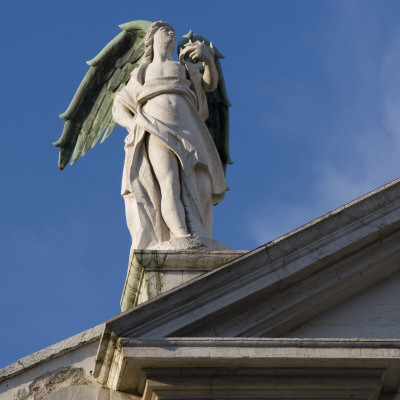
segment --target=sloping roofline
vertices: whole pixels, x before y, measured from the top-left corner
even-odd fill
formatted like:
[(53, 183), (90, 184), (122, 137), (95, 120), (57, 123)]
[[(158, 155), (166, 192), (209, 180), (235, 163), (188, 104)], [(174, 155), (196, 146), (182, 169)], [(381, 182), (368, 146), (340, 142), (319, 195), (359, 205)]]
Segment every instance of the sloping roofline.
[(326, 309), (361, 291), (400, 270), (400, 179), (397, 179), (303, 226), (179, 287), (106, 321), (94, 373), (101, 381), (106, 379), (119, 340), (144, 337), (150, 339), (173, 337), (278, 337)]

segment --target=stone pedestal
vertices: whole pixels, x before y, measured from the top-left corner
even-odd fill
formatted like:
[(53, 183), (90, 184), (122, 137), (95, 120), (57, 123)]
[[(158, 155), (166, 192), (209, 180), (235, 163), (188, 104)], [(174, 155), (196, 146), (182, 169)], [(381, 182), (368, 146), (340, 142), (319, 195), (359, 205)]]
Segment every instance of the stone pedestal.
[(130, 257), (127, 275), (120, 305), (123, 312), (137, 305), (185, 283), (187, 281), (216, 268), (238, 257), (247, 253), (249, 251), (215, 250), (213, 251), (202, 248), (194, 249), (168, 250), (133, 250)]

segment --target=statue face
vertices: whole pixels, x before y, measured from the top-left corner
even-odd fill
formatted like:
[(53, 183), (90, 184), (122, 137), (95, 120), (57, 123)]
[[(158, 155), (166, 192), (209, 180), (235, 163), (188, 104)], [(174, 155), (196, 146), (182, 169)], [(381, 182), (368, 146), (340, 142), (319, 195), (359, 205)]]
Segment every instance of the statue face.
[(153, 40), (153, 44), (154, 48), (159, 49), (171, 50), (173, 51), (175, 44), (175, 34), (174, 30), (168, 27), (164, 26), (159, 29), (158, 29), (154, 35)]

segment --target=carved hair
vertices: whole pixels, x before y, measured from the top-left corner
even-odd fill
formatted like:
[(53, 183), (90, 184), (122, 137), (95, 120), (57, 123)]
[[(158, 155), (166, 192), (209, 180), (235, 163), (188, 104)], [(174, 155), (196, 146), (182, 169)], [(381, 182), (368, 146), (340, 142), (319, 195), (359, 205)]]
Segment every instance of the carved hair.
[(153, 46), (154, 36), (157, 31), (162, 27), (166, 27), (174, 31), (172, 27), (167, 23), (162, 21), (159, 21), (152, 23), (147, 32), (145, 40), (145, 52), (143, 64), (148, 64), (152, 62), (154, 56), (153, 51)]

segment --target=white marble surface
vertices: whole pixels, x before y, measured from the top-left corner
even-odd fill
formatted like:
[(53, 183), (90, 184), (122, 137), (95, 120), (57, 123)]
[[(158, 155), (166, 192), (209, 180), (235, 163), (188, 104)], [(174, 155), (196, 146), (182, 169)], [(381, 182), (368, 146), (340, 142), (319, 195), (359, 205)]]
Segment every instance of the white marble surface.
[[(142, 64), (132, 72), (129, 83), (116, 95), (113, 106), (113, 115), (116, 122), (126, 128), (129, 133), (125, 141), (125, 159), (122, 183), (122, 194), (124, 198), (127, 222), (132, 238), (132, 249), (145, 249), (154, 248), (161, 243), (191, 235), (210, 238), (212, 230), (212, 214), (211, 207), (222, 200), (227, 189), (222, 164), (212, 138), (204, 122), (208, 117), (208, 108), (205, 92), (215, 90), (218, 82), (218, 74), (214, 62), (212, 49), (203, 43), (188, 43), (183, 52), (201, 62), (197, 64), (183, 61), (177, 62), (172, 59), (175, 42), (175, 31), (167, 24), (160, 21), (152, 24), (147, 33), (145, 43), (145, 56)], [(179, 242), (171, 241), (169, 248), (174, 244)]]
[(189, 235), (183, 237), (175, 238), (160, 243), (150, 247), (150, 249), (159, 250), (185, 250), (192, 249), (202, 251), (200, 250), (214, 251), (218, 251), (231, 250), (227, 246), (222, 243), (206, 237), (202, 237)]

